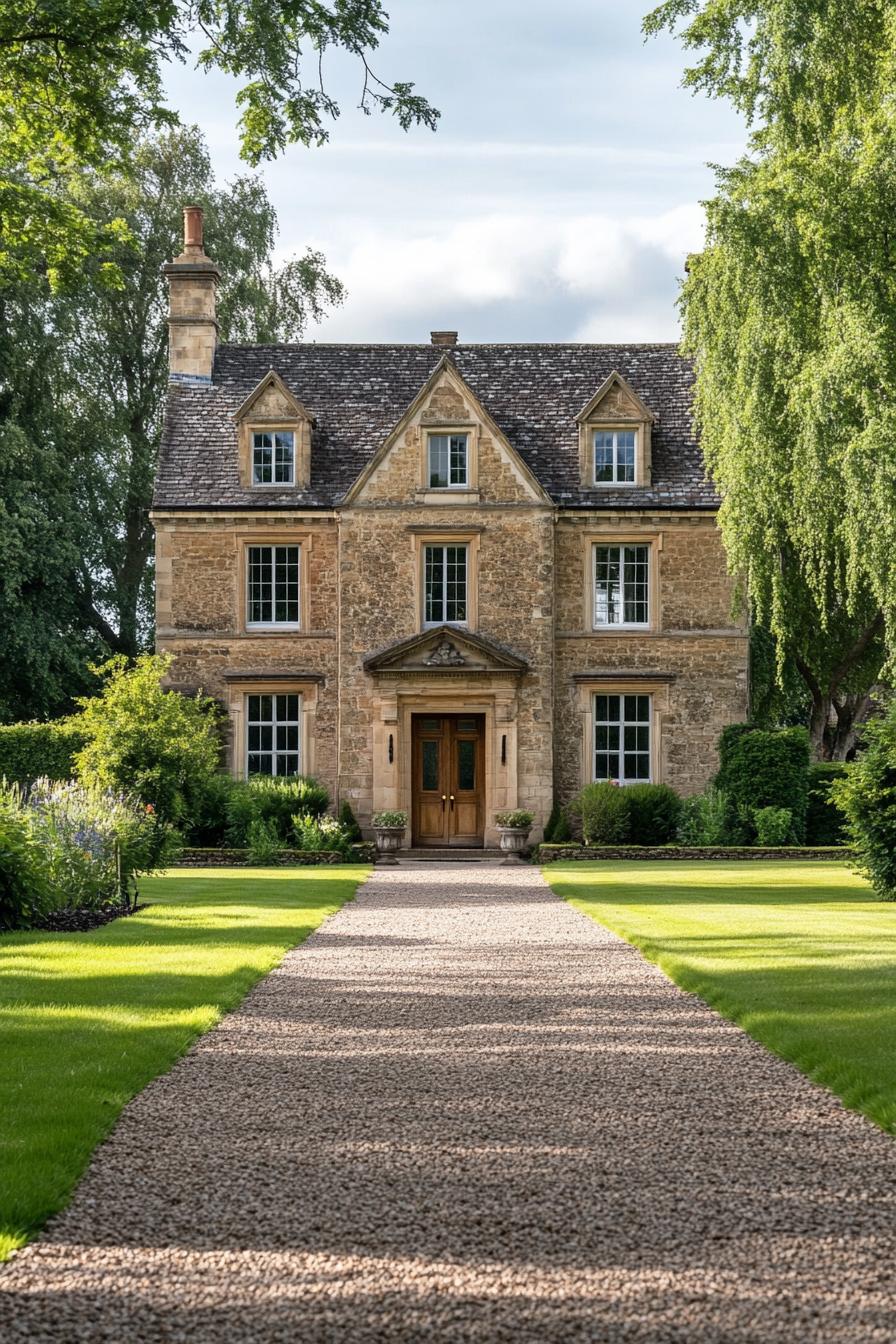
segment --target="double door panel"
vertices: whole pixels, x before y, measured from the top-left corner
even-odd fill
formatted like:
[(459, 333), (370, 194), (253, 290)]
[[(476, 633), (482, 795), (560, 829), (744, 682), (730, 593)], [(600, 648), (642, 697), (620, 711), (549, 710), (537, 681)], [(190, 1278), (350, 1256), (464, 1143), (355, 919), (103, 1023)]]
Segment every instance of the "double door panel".
[(422, 846), (477, 847), (483, 845), (484, 825), (484, 715), (450, 715), (446, 716), (415, 716), (413, 722), (413, 843)]

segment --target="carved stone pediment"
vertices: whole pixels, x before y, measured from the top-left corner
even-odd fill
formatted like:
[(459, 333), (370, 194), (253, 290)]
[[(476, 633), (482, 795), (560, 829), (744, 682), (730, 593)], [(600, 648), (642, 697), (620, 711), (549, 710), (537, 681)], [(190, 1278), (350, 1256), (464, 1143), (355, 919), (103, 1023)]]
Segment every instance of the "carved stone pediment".
[(501, 674), (520, 675), (528, 669), (527, 661), (495, 641), (457, 626), (442, 625), (397, 642), (367, 657), (364, 661), (365, 670), (374, 673), (423, 673), (434, 676), (461, 672), (466, 675)]

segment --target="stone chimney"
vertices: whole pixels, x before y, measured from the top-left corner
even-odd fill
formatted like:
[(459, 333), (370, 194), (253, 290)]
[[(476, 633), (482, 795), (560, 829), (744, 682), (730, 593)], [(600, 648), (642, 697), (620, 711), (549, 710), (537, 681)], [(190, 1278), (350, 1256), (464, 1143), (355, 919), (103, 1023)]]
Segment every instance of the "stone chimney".
[(163, 266), (162, 272), (169, 282), (169, 376), (174, 381), (207, 382), (211, 380), (218, 328), (216, 317), (216, 293), (221, 274), (218, 267), (205, 253), (203, 245), (203, 209), (196, 205), (184, 207), (184, 250), (174, 261)]
[(436, 346), (449, 347), (457, 346), (458, 331), (431, 331), (431, 343)]

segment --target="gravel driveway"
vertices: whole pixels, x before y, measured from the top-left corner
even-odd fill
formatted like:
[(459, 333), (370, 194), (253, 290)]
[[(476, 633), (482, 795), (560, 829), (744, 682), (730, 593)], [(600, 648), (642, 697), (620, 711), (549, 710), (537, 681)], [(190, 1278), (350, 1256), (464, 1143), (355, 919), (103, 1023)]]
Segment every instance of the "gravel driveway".
[(406, 1341), (476, 1341), (485, 1344), (742, 1341), (795, 1344), (896, 1341), (892, 1284), (896, 1250), (896, 1143), (670, 983), (631, 948), (555, 897), (534, 869), (435, 866), (378, 870), (353, 901), (301, 946), (183, 1060), (130, 1104), (65, 1212), (0, 1274), (0, 1338), (6, 1343), (242, 1341), (336, 1344)]

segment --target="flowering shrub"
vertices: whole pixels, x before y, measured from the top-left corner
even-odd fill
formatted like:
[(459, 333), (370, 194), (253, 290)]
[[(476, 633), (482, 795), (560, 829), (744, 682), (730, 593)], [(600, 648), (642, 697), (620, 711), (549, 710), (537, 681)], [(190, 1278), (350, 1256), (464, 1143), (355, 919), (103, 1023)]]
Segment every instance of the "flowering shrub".
[(51, 911), (96, 909), (128, 902), (137, 874), (150, 872), (163, 865), (171, 851), (171, 832), (159, 820), (151, 806), (110, 790), (91, 789), (80, 784), (39, 779), (30, 790), (4, 784), (0, 788), (0, 811), (4, 838), (0, 846), (0, 921), (6, 927), (27, 926)]
[(351, 840), (346, 828), (335, 818), (329, 815), (315, 817), (308, 814), (298, 813), (292, 819), (292, 826), (296, 849), (307, 851), (337, 851), (344, 854), (349, 854)]

